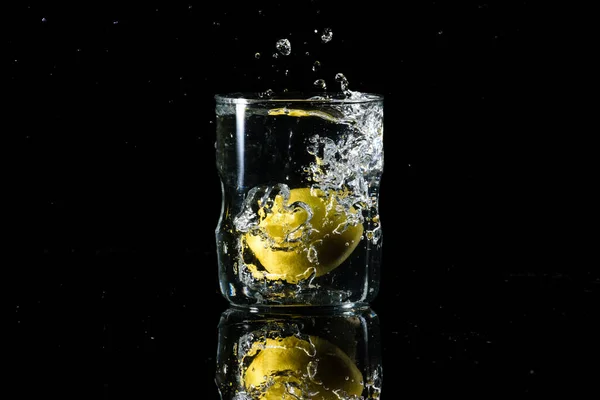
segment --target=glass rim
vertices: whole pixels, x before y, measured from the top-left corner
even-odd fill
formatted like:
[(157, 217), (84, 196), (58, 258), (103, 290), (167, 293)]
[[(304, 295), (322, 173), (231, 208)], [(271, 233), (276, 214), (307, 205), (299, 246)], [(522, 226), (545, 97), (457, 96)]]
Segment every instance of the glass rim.
[(267, 97), (256, 92), (235, 92), (214, 94), (215, 101), (220, 104), (253, 104), (276, 103), (307, 103), (330, 104), (354, 104), (365, 103), (382, 102), (385, 97), (381, 94), (366, 92), (351, 92), (359, 95), (356, 97), (347, 97), (344, 93), (340, 92), (322, 93), (324, 92), (309, 92), (294, 91), (290, 92), (276, 93), (271, 96)]

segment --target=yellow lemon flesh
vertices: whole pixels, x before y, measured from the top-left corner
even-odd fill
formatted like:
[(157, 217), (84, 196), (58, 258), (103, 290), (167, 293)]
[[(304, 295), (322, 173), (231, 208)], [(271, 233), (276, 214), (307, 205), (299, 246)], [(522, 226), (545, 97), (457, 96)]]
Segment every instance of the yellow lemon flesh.
[(347, 222), (347, 212), (356, 213), (354, 207), (347, 211), (339, 211), (335, 193), (326, 194), (322, 191), (308, 188), (290, 189), (290, 195), (286, 205), (281, 195), (276, 195), (270, 212), (265, 212), (263, 207), (259, 211), (260, 220), (259, 227), (263, 234), (248, 233), (244, 236), (246, 243), (267, 273), (261, 273), (254, 269), (254, 276), (275, 280), (281, 279), (291, 283), (297, 283), (314, 273), (317, 277), (325, 274), (336, 268), (349, 257), (359, 243), (363, 230), (363, 225), (359, 223), (352, 225)]
[(294, 400), (300, 398), (308, 398), (316, 400), (338, 400), (344, 396), (361, 395), (364, 387), (362, 374), (353, 361), (340, 348), (324, 339), (314, 336), (310, 336), (308, 341), (292, 336), (286, 338), (276, 339), (268, 339), (254, 344), (246, 355), (254, 357), (242, 374), (242, 380), (247, 391), (254, 395), (260, 393), (258, 400)]

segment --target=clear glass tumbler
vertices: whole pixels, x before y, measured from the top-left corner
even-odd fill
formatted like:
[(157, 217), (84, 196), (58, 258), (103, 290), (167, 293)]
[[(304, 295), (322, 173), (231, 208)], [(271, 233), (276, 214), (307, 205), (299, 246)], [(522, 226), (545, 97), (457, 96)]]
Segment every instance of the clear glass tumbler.
[(382, 233), (379, 212), (379, 192), (383, 166), (383, 96), (355, 92), (350, 94), (326, 94), (289, 93), (267, 96), (251, 93), (235, 93), (216, 96), (216, 164), (222, 185), (222, 208), (216, 231), (216, 243), (220, 289), (225, 298), (235, 305), (278, 306), (339, 306), (370, 302), (378, 294), (382, 245)]
[(223, 400), (278, 399), (300, 399), (363, 400), (380, 399), (383, 379), (381, 352), (380, 324), (377, 314), (369, 307), (347, 308), (340, 312), (329, 312), (327, 308), (303, 308), (303, 313), (294, 313), (299, 308), (282, 308), (266, 313), (254, 311), (250, 308), (233, 306), (222, 313), (218, 327), (218, 341), (215, 382)]

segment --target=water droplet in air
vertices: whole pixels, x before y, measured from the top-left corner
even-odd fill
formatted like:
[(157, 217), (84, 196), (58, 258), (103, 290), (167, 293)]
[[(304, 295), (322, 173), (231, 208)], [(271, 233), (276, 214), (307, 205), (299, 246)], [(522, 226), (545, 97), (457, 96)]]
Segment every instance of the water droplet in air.
[(337, 73), (335, 76), (335, 81), (343, 85), (348, 83), (347, 78), (341, 73)]
[(47, 20), (44, 16), (41, 20), (43, 22), (47, 22)]
[(341, 73), (337, 73), (335, 76), (335, 81), (339, 83), (340, 83), (340, 88), (343, 93), (348, 96), (352, 95), (349, 89), (349, 84), (347, 78)]
[(333, 33), (331, 29), (329, 28), (325, 28), (321, 36), (321, 39), (323, 43), (327, 43), (330, 41), (331, 41)]
[(314, 81), (314, 86), (318, 87), (320, 89), (326, 90), (326, 82), (322, 79), (316, 79), (318, 80)]
[(255, 57), (256, 59), (260, 59), (261, 55), (258, 51), (256, 54), (255, 52)]
[(269, 98), (273, 96), (274, 95), (274, 91), (271, 89), (267, 89), (266, 91), (259, 93), (259, 97), (264, 98)]
[(320, 69), (321, 65), (321, 64), (318, 60), (316, 61), (315, 61), (313, 65), (312, 70), (316, 72), (316, 71)]
[(291, 52), (291, 45), (288, 39), (280, 39), (276, 44), (276, 48), (279, 53), (286, 56), (290, 54)]

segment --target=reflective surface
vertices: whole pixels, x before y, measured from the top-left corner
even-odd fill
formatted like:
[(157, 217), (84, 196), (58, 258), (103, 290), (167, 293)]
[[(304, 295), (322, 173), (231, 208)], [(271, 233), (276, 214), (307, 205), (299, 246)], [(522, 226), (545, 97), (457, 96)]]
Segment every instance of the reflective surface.
[[(62, 2), (3, 2), (2, 73), (4, 174), (2, 183), (4, 232), (2, 265), (4, 346), (28, 367), (9, 366), (2, 389), (25, 399), (54, 397), (122, 399), (220, 399), (215, 381), (219, 321), (228, 304), (219, 292), (214, 234), (221, 203), (221, 187), (215, 172), (215, 138), (214, 93), (245, 88), (252, 91), (310, 86), (321, 77), (335, 90), (334, 74), (341, 72), (349, 79), (351, 89), (383, 93), (386, 97), (386, 166), (380, 194), (382, 218), (386, 228), (380, 291), (372, 306), (380, 318), (383, 373), (382, 399), (506, 398), (583, 399), (598, 397), (598, 355), (600, 287), (595, 226), (598, 147), (583, 120), (596, 114), (584, 111), (587, 98), (572, 91), (588, 89), (585, 70), (596, 47), (582, 48), (580, 30), (565, 28), (582, 9), (576, 2), (562, 2), (555, 19), (539, 17), (551, 8), (533, 1), (506, 2), (371, 1), (358, 8), (346, 1), (322, 1), (200, 2)], [(38, 361), (59, 359), (66, 354), (103, 355), (99, 364), (94, 356), (72, 368), (92, 377), (81, 383), (55, 365), (39, 367)], [(277, 41), (284, 36), (291, 41), (291, 55), (274, 57)], [(324, 27), (332, 27), (333, 39), (325, 44), (321, 39)]]
[(246, 308), (229, 308), (221, 316), (218, 328), (218, 344), (216, 374), (216, 383), (223, 400), (263, 399), (267, 400), (290, 399), (380, 399), (383, 374), (381, 356), (380, 328), (377, 314), (367, 306), (360, 308), (332, 310), (313, 308), (281, 308), (267, 313)]
[[(443, 257), (428, 257), (428, 263), (407, 260), (405, 268), (391, 269), (383, 283), (384, 290), (371, 307), (377, 312), (381, 341), (367, 344), (376, 347), (383, 367), (382, 398), (454, 395), (512, 396), (561, 394), (565, 395), (593, 393), (596, 388), (596, 370), (590, 366), (596, 358), (597, 339), (600, 331), (596, 322), (600, 295), (600, 276), (575, 269), (570, 273), (519, 270), (514, 266), (515, 272), (501, 272), (491, 264), (442, 262)], [(94, 386), (93, 392), (106, 391), (106, 399), (190, 397), (219, 400), (216, 375), (223, 372), (218, 349), (229, 339), (221, 337), (222, 316), (229, 308), (213, 281), (213, 290), (198, 292), (198, 283), (204, 279), (203, 269), (215, 265), (214, 253), (190, 252), (175, 256), (176, 248), (140, 254), (102, 248), (99, 252), (53, 252), (20, 258), (29, 267), (11, 271), (11, 285), (7, 288), (13, 300), (6, 343), (23, 352), (52, 350), (89, 353), (100, 350), (104, 357), (100, 374), (105, 388)], [(324, 337), (341, 349), (346, 336), (329, 337), (327, 328), (317, 320), (306, 324), (306, 333)], [(233, 337), (258, 330), (264, 325), (259, 314), (237, 329), (228, 327)], [(148, 267), (152, 265), (169, 265), (168, 269)], [(228, 361), (231, 375), (236, 363)], [(69, 391), (68, 385), (58, 384), (63, 391)]]

